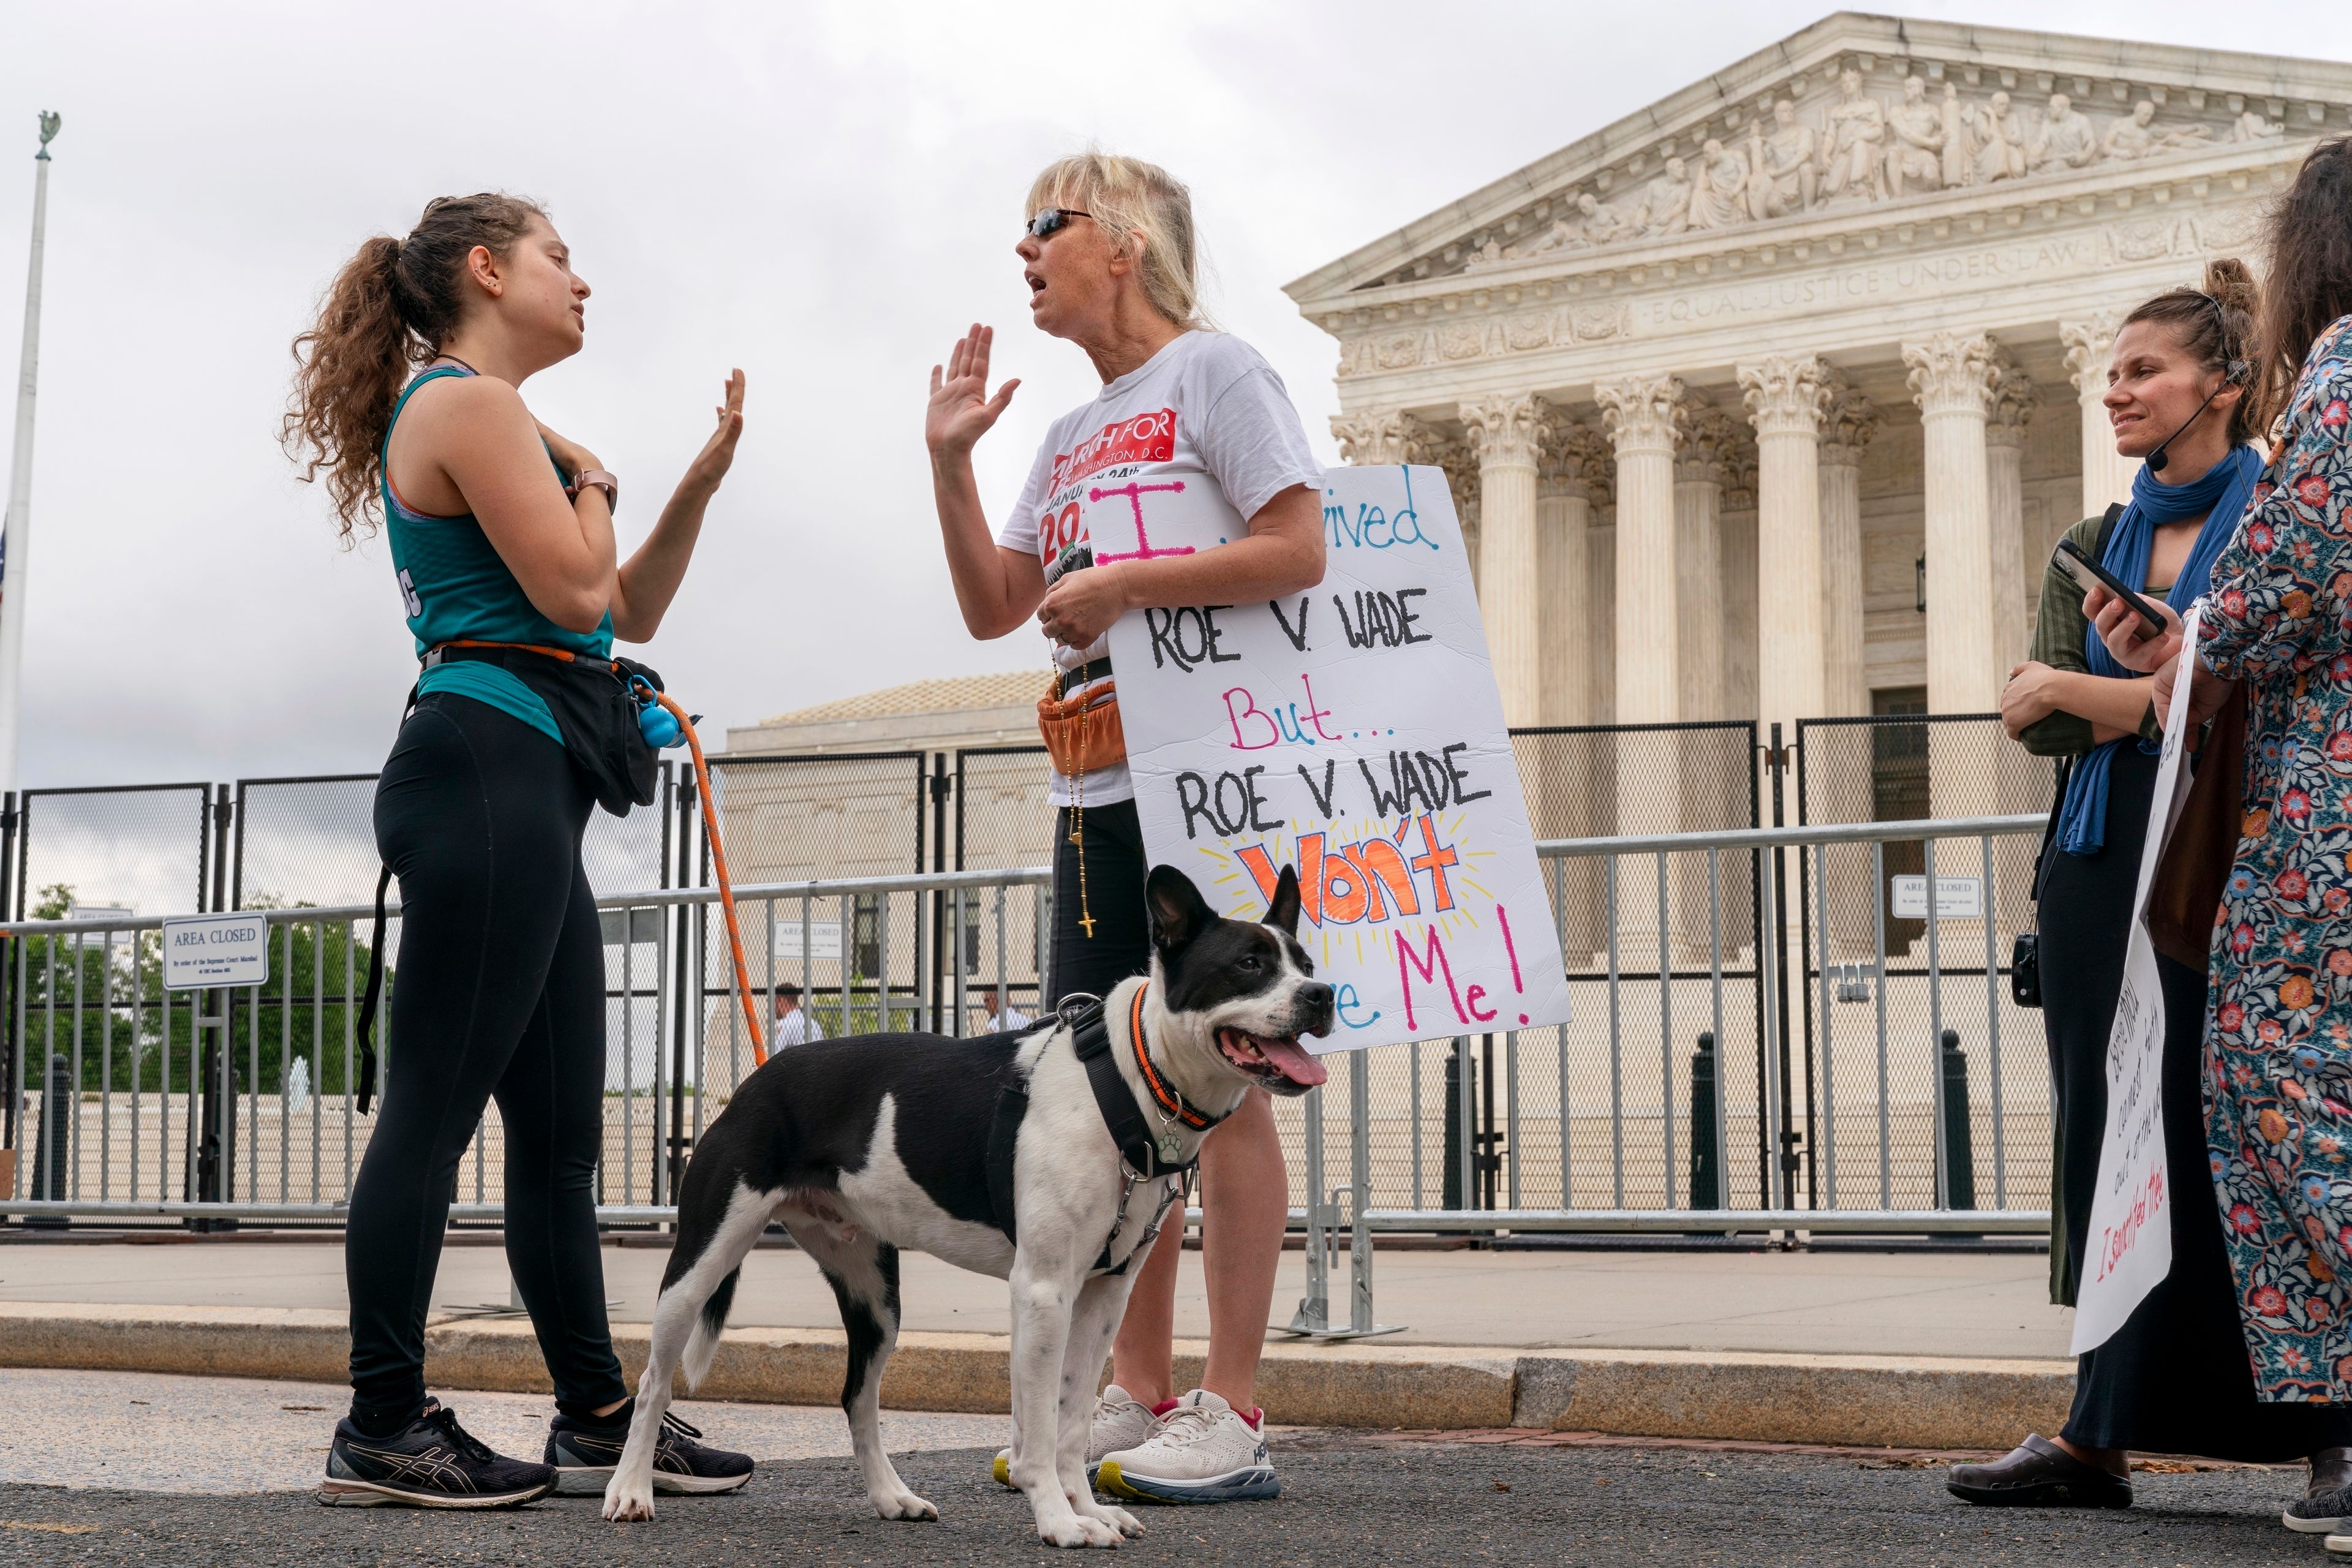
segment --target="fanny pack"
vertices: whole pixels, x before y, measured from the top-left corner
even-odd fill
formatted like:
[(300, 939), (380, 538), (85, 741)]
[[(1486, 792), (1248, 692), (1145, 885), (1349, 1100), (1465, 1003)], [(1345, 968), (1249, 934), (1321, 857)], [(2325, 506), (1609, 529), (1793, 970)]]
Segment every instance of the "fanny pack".
[(1067, 778), (1126, 761), (1127, 753), (1115, 682), (1109, 680), (1075, 696), (1062, 696), (1066, 678), (1058, 672), (1037, 704), (1038, 729), (1056, 771)]
[[(426, 669), (456, 658), (496, 663), (516, 675), (548, 705), (572, 763), (591, 781), (598, 803), (617, 816), (657, 798), (659, 773), (656, 750), (682, 742), (688, 748), (732, 956), (737, 990), (757, 1065), (767, 1063), (766, 1035), (755, 1005), (707, 763), (693, 725), (697, 720), (667, 696), (659, 674), (637, 661), (616, 658), (603, 661), (541, 646), (458, 640), (431, 648), (422, 659)], [(394, 874), (388, 863), (380, 871), (367, 976), (356, 1023), (360, 1062), (356, 1106), (362, 1115), (370, 1110), (378, 1073), (373, 1026), (382, 998), (388, 889)]]
[(655, 741), (646, 734), (642, 714), (646, 707), (667, 721), (668, 715), (650, 697), (634, 690), (640, 682), (656, 694), (666, 689), (659, 674), (637, 661), (616, 658), (602, 661), (557, 648), (460, 640), (438, 646), (423, 657), (425, 668), (454, 660), (494, 663), (517, 677), (547, 704), (572, 763), (592, 784), (597, 803), (615, 816), (625, 816), (633, 805), (651, 805), (657, 797), (658, 768)]

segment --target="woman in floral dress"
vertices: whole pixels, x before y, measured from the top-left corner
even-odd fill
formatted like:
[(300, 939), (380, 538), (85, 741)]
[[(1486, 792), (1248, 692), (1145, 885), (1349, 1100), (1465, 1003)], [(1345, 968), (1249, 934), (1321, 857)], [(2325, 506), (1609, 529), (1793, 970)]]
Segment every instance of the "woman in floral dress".
[[(2219, 913), (2210, 963), (2204, 1092), (2210, 1162), (2258, 1398), (2273, 1404), (2352, 1402), (2352, 139), (2316, 146), (2273, 217), (2254, 392), (2265, 420), (2274, 416), (2273, 456), (2237, 537), (2214, 563), (2192, 680), (2191, 718), (2210, 718), (2237, 680), (2248, 684), (2249, 709), (2242, 833)], [(2155, 710), (2164, 714), (2180, 666), (2173, 636), (2134, 646), (2123, 623), (2129, 612), (2095, 591), (2088, 603), (2111, 651), (2134, 668), (2158, 668)], [(2352, 1486), (2290, 1506), (2287, 1523), (2306, 1530), (2352, 1527)]]

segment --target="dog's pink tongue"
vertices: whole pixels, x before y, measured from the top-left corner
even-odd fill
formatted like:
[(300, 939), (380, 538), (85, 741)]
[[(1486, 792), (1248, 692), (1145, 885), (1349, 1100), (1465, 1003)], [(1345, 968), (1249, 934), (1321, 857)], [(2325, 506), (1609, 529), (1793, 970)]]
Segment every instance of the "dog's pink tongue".
[(1265, 1057), (1290, 1080), (1310, 1087), (1322, 1085), (1328, 1079), (1328, 1070), (1318, 1059), (1295, 1042), (1258, 1037), (1256, 1043)]

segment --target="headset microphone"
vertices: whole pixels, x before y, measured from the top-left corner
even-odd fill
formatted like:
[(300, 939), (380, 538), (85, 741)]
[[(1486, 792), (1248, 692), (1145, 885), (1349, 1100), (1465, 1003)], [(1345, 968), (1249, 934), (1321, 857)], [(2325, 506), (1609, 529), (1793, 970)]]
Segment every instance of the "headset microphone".
[(2151, 473), (2161, 474), (2169, 460), (2166, 448), (2199, 419), (2222, 387), (2231, 384), (2226, 378), (2200, 405), (2199, 409), (2185, 422), (2163, 441), (2145, 460), (2146, 466)]
[[(2197, 411), (2153, 450), (2144, 461), (2150, 473), (2161, 474), (2168, 460), (2167, 447), (2200, 418), (2221, 389), (2250, 381), (2251, 365), (2242, 359), (2231, 359), (2226, 362), (2225, 377), (2203, 401)], [(2226, 341), (2227, 316), (2219, 300), (2210, 294), (2204, 296), (2214, 307), (2217, 317), (2221, 320)]]

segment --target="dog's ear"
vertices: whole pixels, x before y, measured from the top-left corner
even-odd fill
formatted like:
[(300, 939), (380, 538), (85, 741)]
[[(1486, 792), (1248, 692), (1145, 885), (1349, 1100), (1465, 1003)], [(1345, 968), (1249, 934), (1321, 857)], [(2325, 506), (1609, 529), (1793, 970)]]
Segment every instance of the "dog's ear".
[(1294, 866), (1286, 865), (1282, 871), (1264, 923), (1274, 926), (1295, 937), (1300, 904), (1297, 873)]
[(1153, 942), (1160, 948), (1171, 952), (1186, 946), (1217, 918), (1185, 875), (1173, 867), (1163, 865), (1153, 868), (1147, 881), (1147, 899)]

